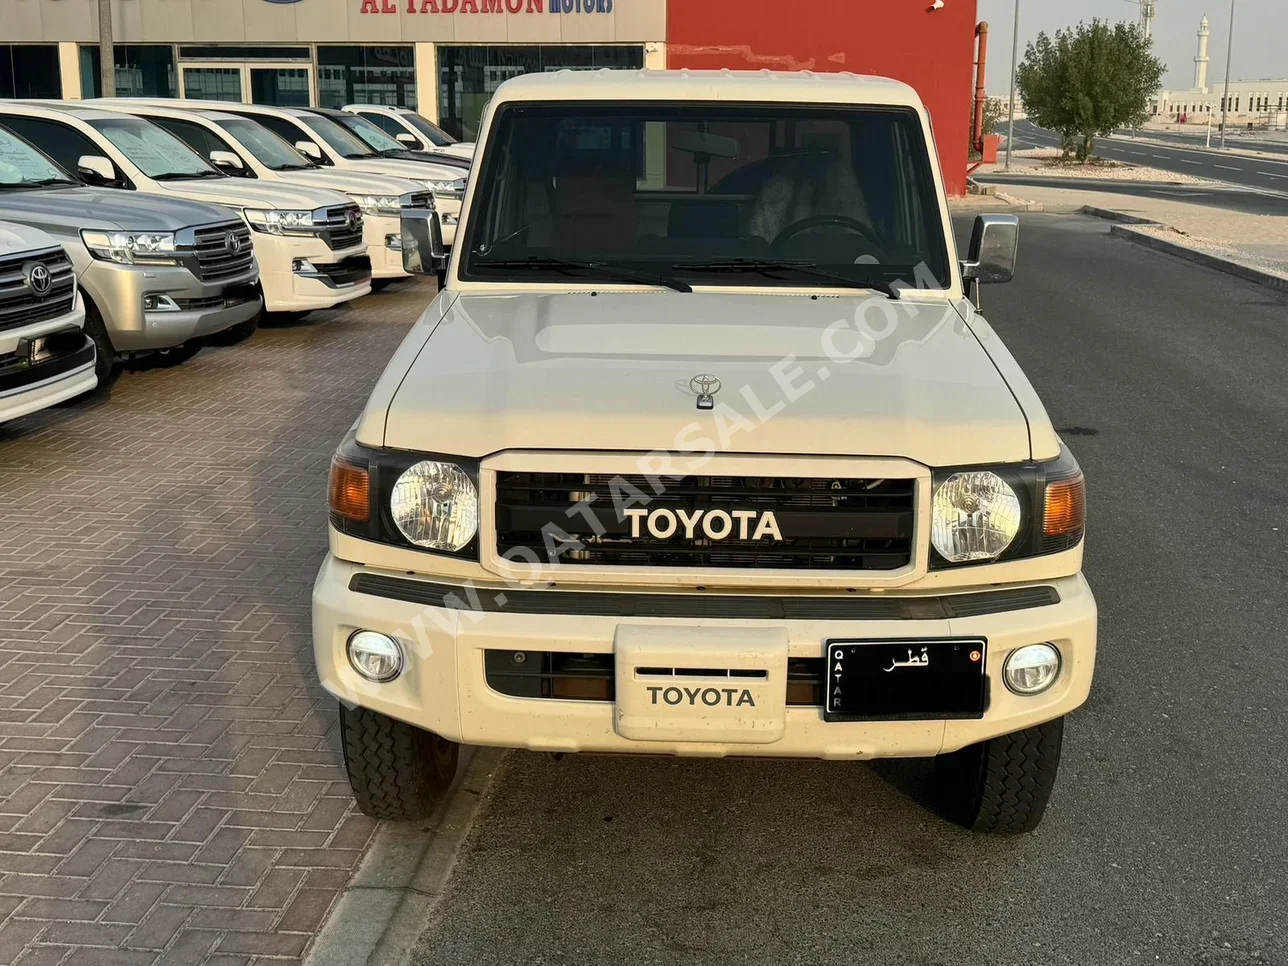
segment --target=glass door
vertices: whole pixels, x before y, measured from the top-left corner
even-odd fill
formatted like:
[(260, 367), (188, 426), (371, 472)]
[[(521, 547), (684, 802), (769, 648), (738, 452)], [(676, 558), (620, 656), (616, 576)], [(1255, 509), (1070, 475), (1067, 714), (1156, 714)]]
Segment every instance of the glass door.
[(183, 98), (218, 100), (236, 102), (243, 102), (243, 68), (237, 64), (203, 65), (180, 64), (182, 94)]
[(313, 74), (312, 65), (269, 66), (248, 64), (250, 103), (278, 106), (299, 107), (309, 107), (312, 102)]
[(205, 63), (180, 62), (183, 97), (280, 106), (309, 107), (314, 101), (314, 74), (312, 65), (304, 63), (225, 62)]

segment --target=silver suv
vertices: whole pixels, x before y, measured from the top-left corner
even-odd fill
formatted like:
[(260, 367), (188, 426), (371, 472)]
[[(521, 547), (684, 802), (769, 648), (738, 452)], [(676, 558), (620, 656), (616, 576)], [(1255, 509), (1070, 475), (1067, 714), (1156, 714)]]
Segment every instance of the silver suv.
[(180, 199), (138, 196), (112, 189), (85, 187), (40, 151), (0, 124), (0, 219), (40, 228), (62, 245), (71, 259), (85, 303), (85, 329), (98, 347), (97, 375), (103, 384), (121, 356), (199, 346), (200, 339), (222, 333), (226, 339), (244, 338), (253, 333), (261, 308), (258, 268), (253, 255), (249, 231), (238, 216), (224, 208)]

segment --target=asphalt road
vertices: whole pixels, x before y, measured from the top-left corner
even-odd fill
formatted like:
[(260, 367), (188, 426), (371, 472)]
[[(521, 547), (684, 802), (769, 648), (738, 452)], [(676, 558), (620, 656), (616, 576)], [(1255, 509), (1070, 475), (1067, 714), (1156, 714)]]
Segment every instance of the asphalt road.
[(979, 182), (987, 184), (1032, 185), (1145, 197), (1208, 206), (1247, 214), (1288, 216), (1288, 195), (1278, 195), (1237, 187), (1138, 181), (1107, 181), (1103, 179), (1060, 176), (1056, 177), (1020, 172), (1007, 173), (1000, 171), (994, 173), (974, 176)]
[[(1227, 139), (1227, 147), (1274, 153), (1288, 154), (1288, 139), (1237, 135), (1232, 132)], [(1154, 131), (1136, 132), (1124, 129), (1114, 133), (1126, 136), (1137, 137), (1141, 136), (1193, 147), (1206, 147), (1207, 137), (1205, 128), (1201, 133), (1162, 131)], [(1214, 126), (1212, 140), (1213, 146), (1219, 146), (1219, 130)]]
[[(1139, 164), (1257, 189), (1288, 193), (1288, 159), (1283, 160), (1219, 153), (1202, 149), (1126, 140), (1118, 138), (1101, 138), (1096, 141), (1095, 152), (1099, 157), (1127, 163)], [(1060, 143), (1060, 137), (1025, 120), (1016, 122), (1016, 148), (1057, 147)]]
[(1090, 480), (1089, 576), (1101, 604), (1101, 653), (1092, 700), (1070, 718), (1060, 781), (1045, 822), (1035, 835), (1014, 839), (978, 838), (944, 822), (917, 800), (926, 762), (865, 764), (570, 757), (559, 762), (531, 753), (508, 753), (447, 891), (411, 960), (417, 966), (444, 964), (984, 964), (1249, 964), (1285, 966), (1288, 956), (1288, 823), (1283, 820), (1288, 761), (1283, 698), (1288, 682), (1283, 616), (1288, 607), (1288, 392), (1288, 298), (1108, 236), (1104, 223), (1076, 216), (1024, 215), (1020, 277), (986, 292), (986, 308), (1074, 448)]

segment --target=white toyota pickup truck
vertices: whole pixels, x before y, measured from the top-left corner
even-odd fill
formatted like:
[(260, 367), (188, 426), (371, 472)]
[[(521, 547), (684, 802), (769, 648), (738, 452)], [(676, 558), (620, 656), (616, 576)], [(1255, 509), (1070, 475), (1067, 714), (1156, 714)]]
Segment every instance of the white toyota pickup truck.
[(931, 757), (945, 814), (974, 830), (1012, 834), (1037, 827), (1055, 782), (1065, 716), (1087, 699), (1095, 662), (1097, 607), (1083, 574), (1084, 479), (1019, 366), (975, 307), (975, 285), (1012, 277), (1019, 226), (1012, 215), (980, 216), (966, 259), (958, 260), (928, 114), (913, 89), (890, 80), (841, 74), (566, 71), (507, 80), (489, 102), (446, 285), (405, 339), (331, 463), (329, 552), (314, 587), (314, 653), (322, 682), (338, 699), (350, 783), (364, 812), (379, 817), (420, 817), (451, 782), (460, 742), (545, 751), (822, 758)]

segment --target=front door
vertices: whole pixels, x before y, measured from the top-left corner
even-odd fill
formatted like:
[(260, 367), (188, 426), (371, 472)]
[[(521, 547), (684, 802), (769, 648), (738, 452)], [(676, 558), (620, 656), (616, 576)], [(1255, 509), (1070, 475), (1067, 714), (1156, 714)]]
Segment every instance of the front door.
[(312, 64), (297, 63), (180, 62), (182, 94), (184, 98), (221, 100), (233, 102), (295, 107), (307, 107), (314, 103), (314, 77)]

